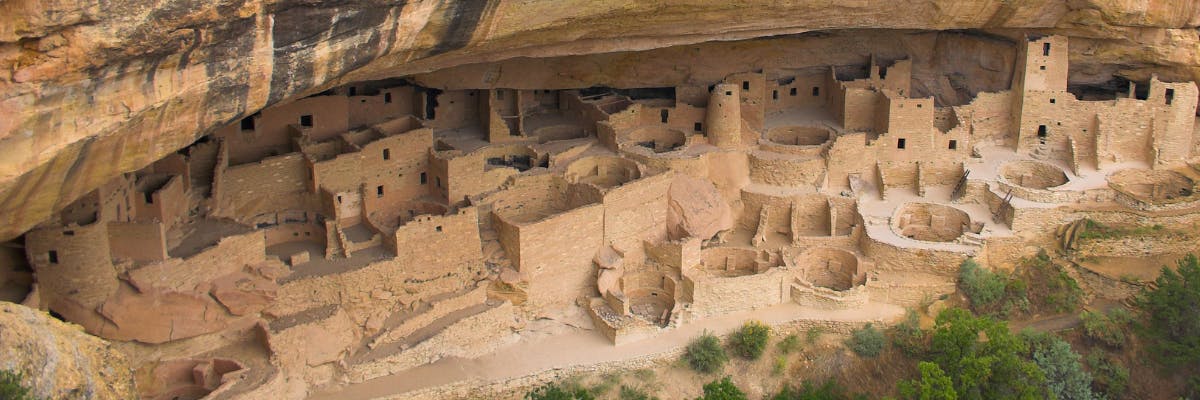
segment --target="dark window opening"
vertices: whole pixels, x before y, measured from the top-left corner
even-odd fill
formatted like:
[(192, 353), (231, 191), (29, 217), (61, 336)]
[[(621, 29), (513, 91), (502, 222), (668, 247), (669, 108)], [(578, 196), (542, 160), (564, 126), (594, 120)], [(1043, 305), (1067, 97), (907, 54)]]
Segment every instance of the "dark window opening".
[(376, 188), (377, 197), (382, 197), (384, 193), (384, 187), (381, 185)]
[(425, 92), (425, 119), (431, 120), (436, 118), (437, 96), (437, 92), (431, 90)]
[(357, 92), (356, 87), (351, 86), (348, 89), (349, 96), (356, 96), (357, 94)]
[(1165, 103), (1168, 105), (1172, 104), (1174, 95), (1175, 93), (1174, 89), (1166, 89), (1165, 96)]
[(311, 115), (301, 115), (299, 119), (300, 125), (304, 127), (312, 127), (313, 125), (313, 116)]
[(383, 159), (385, 160), (389, 160), (390, 158), (390, 149), (383, 149), (382, 154)]
[(442, 226), (436, 226), (435, 229), (437, 232), (441, 232), (443, 231)]
[(885, 79), (887, 74), (887, 69), (883, 68), (880, 68), (880, 72), (879, 75), (880, 79)]
[(387, 103), (391, 103), (392, 101), (392, 95), (390, 92), (384, 94), (384, 102)]
[(1046, 143), (1046, 139), (1048, 135), (1047, 128), (1045, 125), (1039, 125), (1037, 133), (1037, 136), (1039, 139), (1040, 144), (1044, 144)]
[(241, 130), (246, 131), (250, 131), (255, 130), (255, 122), (253, 117), (245, 117), (240, 122)]
[(1038, 67), (1040, 68), (1038, 69), (1042, 70), (1046, 70), (1046, 66), (1044, 65)]
[(820, 92), (819, 87), (814, 86), (812, 89), (811, 94), (812, 92), (812, 96), (819, 96)]
[(343, 201), (343, 199), (341, 195), (338, 195), (337, 197), (337, 201), (340, 205)]
[(790, 96), (796, 96), (798, 91), (797, 92), (797, 88), (790, 88)]
[(664, 109), (660, 111), (660, 116), (662, 124), (663, 123), (668, 123), (669, 111), (665, 109)]
[(950, 140), (948, 145), (948, 149), (953, 150), (957, 149), (957, 140)]
[(427, 182), (427, 176), (426, 172), (421, 172), (420, 175), (420, 179), (419, 179), (421, 184), (426, 184)]
[(49, 262), (52, 264), (58, 264), (59, 260), (57, 251), (55, 250), (50, 250), (48, 253)]
[(153, 204), (153, 194), (150, 192), (145, 192), (143, 193), (146, 204)]
[(435, 179), (436, 187), (441, 188), (442, 188), (442, 182), (440, 178), (441, 177), (435, 177)]
[(1043, 43), (1043, 56), (1049, 56), (1050, 54), (1051, 44), (1049, 43)]
[(725, 94), (727, 96), (731, 96), (732, 94), (732, 92), (730, 91), (726, 91)]
[(67, 236), (74, 236), (75, 234), (76, 233), (72, 230), (68, 230), (63, 232), (63, 234)]
[(915, 105), (918, 107), (916, 108), (922, 108), (923, 106), (923, 105), (919, 103)]
[(773, 90), (772, 92), (772, 96), (773, 100), (778, 100), (779, 96), (778, 94), (778, 90)]
[(697, 122), (695, 123), (694, 124), (694, 131), (698, 132), (702, 131), (702, 124), (701, 122)]
[(900, 149), (905, 149), (906, 147), (906, 139), (904, 138), (899, 138), (897, 141), (897, 148)]
[(1052, 104), (1056, 103), (1056, 99), (1052, 98), (1048, 101)]
[(750, 88), (750, 83), (747, 81), (743, 81), (742, 84), (742, 90), (749, 90)]

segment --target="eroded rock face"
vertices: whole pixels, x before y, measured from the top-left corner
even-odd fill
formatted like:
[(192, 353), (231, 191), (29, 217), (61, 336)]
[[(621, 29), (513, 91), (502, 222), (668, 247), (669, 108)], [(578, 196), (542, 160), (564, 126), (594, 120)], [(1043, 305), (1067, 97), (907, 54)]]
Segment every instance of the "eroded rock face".
[(679, 176), (673, 181), (669, 189), (667, 225), (670, 238), (677, 239), (693, 237), (703, 239), (710, 239), (719, 232), (733, 227), (733, 219), (731, 210), (715, 186), (710, 181), (684, 176)]
[(78, 327), (55, 320), (45, 313), (13, 303), (0, 302), (0, 364), (0, 369), (23, 372), (25, 383), (36, 397), (50, 399), (131, 399), (137, 397), (132, 371), (121, 353), (110, 348), (107, 342), (85, 333)]
[[(1200, 79), (1200, 4), (1190, 0), (1167, 0), (1151, 2), (1038, 0), (1015, 5), (1005, 0), (926, 0), (899, 2), (889, 0), (813, 1), (781, 4), (760, 0), (721, 2), (695, 0), (664, 5), (654, 2), (536, 1), (354, 1), (325, 2), (240, 0), (216, 2), (196, 0), (90, 2), (13, 0), (0, 5), (0, 134), (0, 238), (14, 237), (117, 174), (139, 169), (223, 125), (275, 103), (343, 83), (417, 74), (457, 66), (525, 57), (539, 58), (647, 50), (689, 44), (842, 29), (975, 30), (965, 35), (1009, 39), (1029, 33), (1067, 34), (1077, 38), (1072, 47), (1073, 78), (1106, 81), (1114, 74), (1141, 81), (1155, 72), (1168, 79)], [(620, 85), (641, 59), (661, 56), (602, 56), (595, 70), (560, 78), (554, 86)], [(959, 96), (952, 73), (947, 84), (932, 76), (918, 86), (946, 101)], [(502, 65), (481, 70), (484, 85), (499, 85), (511, 76)], [(956, 44), (939, 53), (954, 58)]]

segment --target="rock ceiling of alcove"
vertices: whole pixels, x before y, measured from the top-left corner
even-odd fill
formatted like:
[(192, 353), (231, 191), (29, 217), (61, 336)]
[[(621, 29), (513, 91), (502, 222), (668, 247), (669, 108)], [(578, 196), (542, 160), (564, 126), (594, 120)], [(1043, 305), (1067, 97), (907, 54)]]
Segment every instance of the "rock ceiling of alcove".
[[(945, 101), (1004, 83), (1006, 71), (990, 67), (993, 48), (1005, 48), (1004, 42), (1031, 32), (1072, 35), (1072, 80), (1100, 84), (1115, 74), (1138, 81), (1155, 72), (1165, 79), (1200, 80), (1200, 5), (1191, 0), (1154, 0), (1132, 5), (1113, 0), (1029, 0), (1018, 6), (1003, 0), (858, 0), (777, 2), (773, 1), (680, 1), (667, 5), (636, 1), (323, 1), (194, 0), (78, 2), (67, 0), (11, 0), (0, 4), (0, 203), (0, 239), (17, 236), (73, 200), (120, 173), (136, 170), (190, 143), (218, 127), (274, 103), (349, 82), (412, 75), (418, 83), (441, 87), (509, 87), (662, 86), (676, 80), (699, 82), (718, 79), (724, 63), (737, 70), (779, 66), (798, 59), (804, 66), (863, 62), (867, 53), (893, 57), (909, 54), (929, 67), (916, 73), (917, 89)], [(796, 34), (814, 31), (826, 33), (745, 42), (693, 44)], [(941, 73), (959, 72), (958, 82), (938, 83)], [(872, 29), (902, 29), (900, 37)], [(963, 31), (937, 35), (926, 31)]]

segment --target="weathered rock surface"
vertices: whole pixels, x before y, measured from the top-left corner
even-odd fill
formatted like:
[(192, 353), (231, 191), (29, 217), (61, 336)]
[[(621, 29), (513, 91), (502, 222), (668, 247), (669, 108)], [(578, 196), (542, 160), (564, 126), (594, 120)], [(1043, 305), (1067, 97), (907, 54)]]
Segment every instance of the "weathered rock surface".
[(25, 378), (24, 382), (36, 397), (50, 399), (136, 399), (136, 391), (132, 372), (123, 355), (110, 347), (105, 341), (85, 333), (81, 328), (58, 321), (43, 312), (12, 303), (0, 302), (0, 369), (23, 372)]
[(693, 237), (703, 239), (710, 239), (719, 232), (733, 227), (733, 221), (732, 212), (716, 188), (710, 181), (684, 176), (679, 176), (673, 181), (668, 192), (668, 209), (667, 224), (669, 236), (674, 239)]
[[(1200, 3), (1190, 0), (1121, 1), (1117, 0), (915, 0), (911, 1), (875, 0), (774, 2), (761, 0), (652, 2), (620, 1), (338, 1), (334, 2), (230, 0), (213, 2), (197, 0), (82, 2), (59, 0), (13, 0), (0, 3), (0, 182), (0, 238), (12, 238), (115, 175), (139, 169), (220, 126), (274, 103), (346, 82), (418, 74), (456, 66), (525, 57), (552, 57), (649, 50), (672, 46), (821, 31), (816, 37), (845, 29), (974, 30), (960, 34), (983, 42), (1035, 32), (1073, 35), (1071, 61), (1076, 79), (1106, 81), (1112, 73), (1140, 81), (1155, 72), (1169, 79), (1200, 79)], [(556, 86), (621, 85), (625, 76), (638, 76), (637, 61), (652, 56), (584, 58), (585, 62), (603, 61), (594, 71), (557, 80)], [(494, 86), (507, 81), (509, 67), (486, 68), (480, 86)], [(942, 84), (918, 83), (944, 100), (951, 97)], [(859, 58), (866, 46), (850, 49)]]

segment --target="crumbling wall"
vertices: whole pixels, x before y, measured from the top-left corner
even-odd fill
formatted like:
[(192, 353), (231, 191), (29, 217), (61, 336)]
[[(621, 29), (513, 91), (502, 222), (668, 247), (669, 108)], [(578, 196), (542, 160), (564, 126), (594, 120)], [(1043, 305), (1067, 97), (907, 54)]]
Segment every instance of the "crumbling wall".
[(260, 214), (286, 210), (294, 210), (319, 211), (320, 205), (317, 197), (308, 191), (309, 171), (304, 156), (298, 153), (292, 153), (287, 155), (268, 158), (256, 163), (232, 167), (225, 171), (220, 182), (221, 188), (212, 213), (216, 216), (225, 217), (241, 221)]

